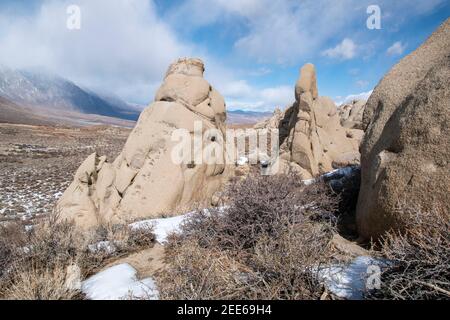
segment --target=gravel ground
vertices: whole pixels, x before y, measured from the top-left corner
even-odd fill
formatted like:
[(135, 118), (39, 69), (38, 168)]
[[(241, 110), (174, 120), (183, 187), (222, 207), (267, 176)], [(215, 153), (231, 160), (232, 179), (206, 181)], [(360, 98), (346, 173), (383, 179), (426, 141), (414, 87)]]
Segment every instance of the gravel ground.
[(77, 128), (0, 124), (0, 221), (19, 219), (26, 221), (35, 219), (52, 211), (56, 202), (70, 183), (76, 170), (85, 158), (93, 152), (104, 155), (111, 161), (119, 154), (131, 130), (126, 128), (100, 126)]

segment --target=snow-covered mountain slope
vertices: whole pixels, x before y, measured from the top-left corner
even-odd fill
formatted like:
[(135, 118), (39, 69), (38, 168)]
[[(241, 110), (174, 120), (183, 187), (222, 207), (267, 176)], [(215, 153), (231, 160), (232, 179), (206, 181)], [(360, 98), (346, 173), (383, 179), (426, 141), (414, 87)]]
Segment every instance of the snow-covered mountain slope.
[(0, 96), (22, 106), (41, 107), (58, 111), (65, 111), (79, 112), (85, 114), (92, 114), (131, 120), (138, 120), (139, 112), (135, 107), (130, 105), (116, 97), (109, 98), (98, 94), (90, 90), (84, 89), (69, 80), (43, 72), (15, 70), (0, 65)]

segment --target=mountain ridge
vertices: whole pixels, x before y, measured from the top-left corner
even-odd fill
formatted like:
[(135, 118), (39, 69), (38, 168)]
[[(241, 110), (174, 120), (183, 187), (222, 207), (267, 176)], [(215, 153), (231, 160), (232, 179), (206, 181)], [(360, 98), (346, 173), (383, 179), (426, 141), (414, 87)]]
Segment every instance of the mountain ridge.
[(108, 98), (104, 95), (100, 95), (93, 91), (85, 89), (73, 82), (57, 75), (41, 72), (37, 72), (29, 70), (18, 70), (0, 66), (0, 95), (15, 104), (28, 107), (52, 109), (56, 111), (71, 112), (79, 112), (85, 114), (92, 114), (135, 121), (138, 117), (140, 112), (117, 97)]

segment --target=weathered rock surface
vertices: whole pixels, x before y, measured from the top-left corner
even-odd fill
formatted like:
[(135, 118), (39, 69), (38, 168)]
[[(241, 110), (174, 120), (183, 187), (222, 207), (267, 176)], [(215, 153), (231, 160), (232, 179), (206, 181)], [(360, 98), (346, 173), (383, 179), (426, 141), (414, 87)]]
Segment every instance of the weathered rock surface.
[[(336, 106), (330, 98), (318, 96), (316, 75), (314, 65), (307, 64), (301, 68), (300, 77), (295, 87), (296, 102), (284, 112), (278, 127), (280, 131), (280, 163), (282, 172), (293, 170), (301, 174), (305, 180), (339, 167), (359, 163), (359, 142), (362, 135), (359, 130), (347, 129), (341, 126)], [(274, 114), (276, 118), (280, 118), (278, 114)]]
[(103, 221), (118, 223), (139, 218), (156, 217), (162, 214), (187, 209), (195, 204), (208, 206), (214, 193), (220, 188), (222, 183), (227, 177), (229, 171), (224, 163), (225, 152), (212, 152), (209, 161), (190, 163), (194, 160), (192, 155), (180, 164), (173, 161), (172, 152), (175, 146), (179, 146), (181, 141), (173, 141), (171, 137), (174, 130), (183, 129), (190, 134), (190, 140), (181, 142), (193, 145), (194, 123), (201, 123), (203, 148), (213, 148), (224, 151), (223, 135), (225, 128), (226, 111), (224, 99), (203, 77), (204, 67), (202, 60), (185, 58), (179, 60), (170, 66), (163, 83), (156, 94), (155, 101), (143, 111), (135, 127), (131, 133), (120, 155), (111, 163), (96, 154), (89, 156), (77, 171), (73, 181), (58, 203), (58, 209), (63, 219), (74, 219), (77, 224), (85, 229), (94, 226)]
[(359, 100), (354, 100), (349, 103), (341, 105), (339, 109), (340, 122), (343, 127), (350, 129), (358, 129), (363, 130), (364, 126), (363, 125), (363, 116), (365, 108), (365, 101)]
[(281, 121), (284, 116), (284, 113), (278, 108), (276, 108), (273, 113), (273, 115), (269, 118), (262, 121), (254, 125), (255, 130), (256, 129), (278, 129), (280, 121)]
[(389, 71), (377, 86), (367, 103), (364, 115), (364, 123), (367, 127), (361, 147), (361, 167), (362, 179), (357, 208), (357, 225), (360, 236), (367, 239), (377, 238), (390, 228), (401, 228), (404, 221), (403, 210), (398, 210), (398, 206), (404, 204), (413, 207), (420, 207), (427, 211), (432, 211), (436, 207), (440, 207), (450, 213), (450, 56), (450, 18), (430, 36), (430, 38), (415, 51), (403, 59)]

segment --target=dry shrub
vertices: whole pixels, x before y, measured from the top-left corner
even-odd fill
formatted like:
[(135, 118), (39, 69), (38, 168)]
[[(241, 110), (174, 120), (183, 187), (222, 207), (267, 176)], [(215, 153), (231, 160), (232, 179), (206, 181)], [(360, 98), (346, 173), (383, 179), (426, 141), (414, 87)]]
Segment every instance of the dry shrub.
[[(6, 263), (0, 278), (1, 287), (0, 297), (8, 299), (70, 299), (81, 294), (76, 290), (70, 290), (64, 286), (66, 267), (71, 264), (78, 263), (80, 242), (82, 238), (71, 223), (55, 223), (54, 216), (52, 216), (40, 226), (36, 227), (30, 232), (25, 232), (23, 226), (12, 224), (0, 231), (0, 242), (7, 243), (6, 256), (1, 257)], [(14, 236), (5, 229), (15, 230)], [(9, 239), (20, 239), (20, 241), (12, 241), (8, 243)]]
[(218, 250), (208, 249), (201, 247), (194, 239), (186, 241), (182, 246), (172, 246), (166, 256), (171, 264), (169, 270), (162, 274), (163, 289), (160, 293), (162, 299), (217, 299), (256, 298), (252, 295), (251, 286), (248, 286), (248, 280), (252, 274), (252, 270), (242, 265), (225, 252)]
[(382, 273), (381, 282), (381, 289), (369, 293), (367, 298), (378, 299), (422, 300), (427, 299), (450, 299), (450, 213), (440, 208), (427, 212), (417, 208), (411, 208), (406, 205), (402, 205), (398, 208), (407, 214), (406, 224), (402, 232), (396, 232), (392, 231), (386, 234), (381, 241), (381, 253), (390, 262)]
[(117, 247), (118, 251), (122, 251), (127, 252), (146, 247), (152, 246), (156, 240), (153, 231), (153, 227), (150, 225), (142, 226), (139, 228), (131, 228), (126, 224), (100, 224), (94, 231), (90, 239), (90, 243), (96, 243), (102, 241), (108, 241), (112, 243)]
[(7, 299), (30, 300), (64, 300), (82, 298), (81, 292), (65, 287), (66, 274), (64, 266), (55, 266), (50, 269), (35, 268), (18, 270), (17, 275), (11, 285), (6, 288), (4, 293)]
[(102, 224), (88, 234), (83, 234), (87, 238), (86, 242), (90, 244), (97, 244), (101, 242), (106, 242), (109, 244), (94, 250), (90, 249), (87, 246), (81, 251), (80, 266), (83, 271), (83, 275), (87, 277), (95, 272), (104, 264), (106, 260), (110, 260), (116, 258), (138, 251), (138, 250), (148, 248), (153, 246), (155, 242), (155, 237), (151, 226), (144, 227), (137, 229), (132, 229), (126, 224)]
[(357, 239), (358, 237), (356, 226), (356, 206), (360, 187), (361, 171), (359, 166), (353, 166), (340, 169), (347, 171), (346, 174), (333, 174), (330, 176), (323, 177), (324, 181), (328, 183), (334, 192), (339, 195), (339, 210), (337, 227), (340, 234), (349, 239)]
[(285, 232), (283, 232), (279, 238), (266, 237), (261, 237), (255, 247), (255, 254), (252, 258), (250, 264), (253, 270), (256, 270), (264, 285), (260, 299), (289, 299), (293, 300), (304, 299), (319, 299), (323, 291), (323, 287), (318, 278), (317, 270), (319, 270), (321, 265), (327, 263), (332, 259), (332, 255), (327, 244), (330, 238), (330, 229), (326, 224), (306, 222), (300, 224), (288, 225)]
[(26, 244), (27, 237), (22, 225), (17, 223), (8, 223), (8, 224), (0, 226), (0, 288), (1, 286), (1, 281), (6, 273), (8, 269), (14, 261), (17, 254), (15, 248), (22, 247)]
[(215, 208), (207, 211), (199, 211), (188, 220), (182, 228), (183, 233), (180, 239), (192, 237), (197, 238), (202, 246), (226, 250), (228, 249), (238, 251), (253, 248), (261, 235), (266, 235), (276, 237), (285, 231), (286, 226), (290, 224), (300, 224), (306, 221), (327, 221), (334, 224), (338, 201), (325, 183), (319, 183), (305, 187), (297, 175), (278, 175), (276, 176), (251, 176), (242, 181), (237, 181), (231, 185), (228, 191), (230, 202), (225, 214)]
[[(82, 278), (89, 276), (100, 267), (109, 259), (132, 252), (141, 248), (153, 245), (154, 236), (151, 229), (135, 231), (130, 229), (127, 225), (103, 226), (89, 232), (83, 232), (75, 227), (74, 223), (66, 221), (60, 221), (57, 214), (52, 214), (40, 224), (35, 226), (31, 232), (26, 232), (22, 225), (13, 223), (0, 228), (0, 298), (13, 299), (70, 299), (83, 297), (79, 291), (65, 287), (66, 271), (68, 266), (75, 265), (80, 268)], [(100, 241), (109, 241), (114, 247), (115, 251), (93, 250), (89, 246)]]
[(350, 166), (342, 169), (350, 171), (349, 173), (342, 175), (333, 176), (329, 178), (324, 177), (324, 181), (329, 182), (331, 187), (333, 191), (339, 194), (339, 212), (342, 214), (355, 214), (356, 206), (360, 188), (361, 170), (359, 166)]
[(171, 236), (167, 247), (169, 270), (160, 277), (161, 296), (176, 299), (192, 298), (201, 299), (316, 299), (324, 291), (311, 267), (329, 261), (331, 257), (328, 243), (331, 238), (336, 222), (335, 215), (338, 205), (338, 199), (326, 184), (322, 182), (305, 187), (297, 175), (277, 175), (275, 176), (250, 176), (240, 182), (235, 182), (228, 190), (229, 207), (225, 210), (216, 209), (198, 212), (190, 217), (182, 227), (182, 233)]
[(154, 233), (153, 226), (148, 225), (135, 229), (127, 228), (128, 235), (127, 242), (128, 246), (134, 250), (141, 248), (152, 247), (156, 240)]

